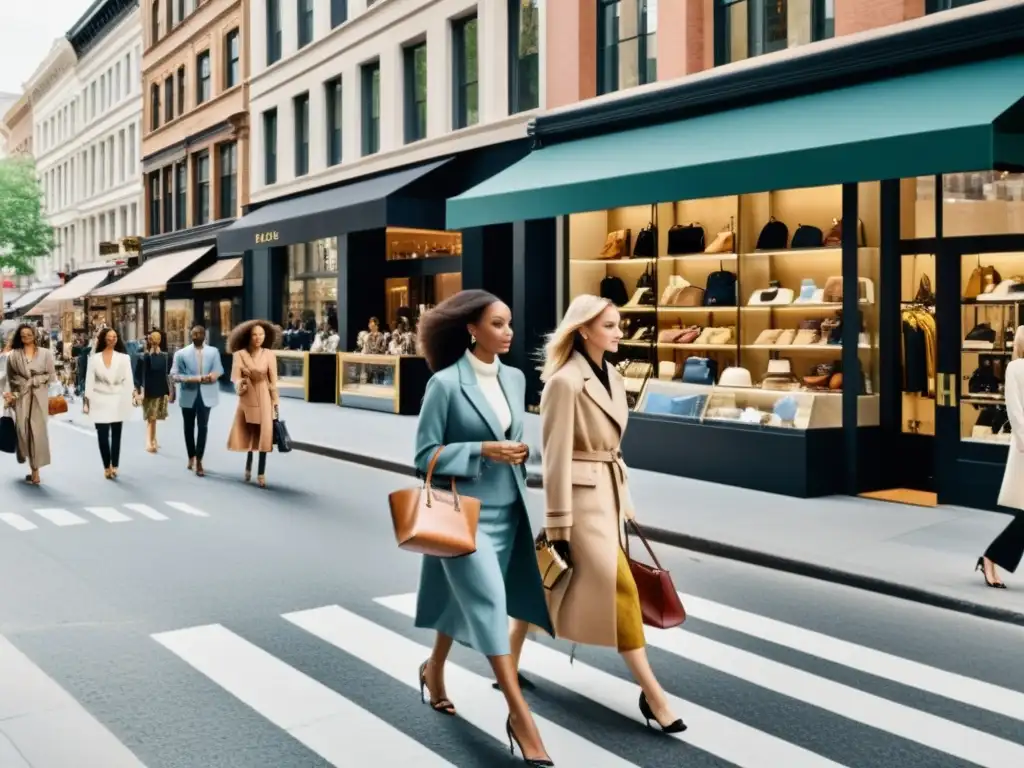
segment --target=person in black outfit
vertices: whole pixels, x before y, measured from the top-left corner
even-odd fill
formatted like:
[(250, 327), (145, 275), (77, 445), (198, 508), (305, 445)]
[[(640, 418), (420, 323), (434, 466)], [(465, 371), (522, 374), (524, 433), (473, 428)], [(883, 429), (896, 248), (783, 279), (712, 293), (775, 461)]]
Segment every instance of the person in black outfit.
[(158, 329), (152, 329), (148, 335), (145, 352), (136, 362), (134, 379), (138, 397), (142, 399), (143, 416), (147, 426), (147, 443), (146, 450), (151, 453), (155, 453), (159, 447), (157, 440), (157, 421), (166, 420), (168, 413), (168, 402), (173, 400), (174, 391), (170, 379), (170, 359), (166, 350), (166, 343), (163, 333)]

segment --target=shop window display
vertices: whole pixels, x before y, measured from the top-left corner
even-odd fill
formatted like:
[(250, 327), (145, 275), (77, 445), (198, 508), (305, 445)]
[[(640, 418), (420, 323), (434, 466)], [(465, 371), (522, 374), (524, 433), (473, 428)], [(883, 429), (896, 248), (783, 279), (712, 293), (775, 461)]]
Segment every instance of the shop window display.
[(164, 301), (164, 329), (167, 340), (168, 350), (171, 354), (191, 343), (190, 332), (193, 322), (193, 300), (173, 299)]
[[(841, 278), (841, 186), (673, 202), (572, 215), (569, 224), (569, 279), (571, 296), (587, 293), (601, 294), (619, 304), (625, 334), (616, 365), (626, 380), (631, 408), (642, 412), (693, 420), (735, 421), (794, 429), (836, 428), (842, 426), (841, 391), (850, 385), (841, 370), (844, 283)], [(856, 384), (862, 396), (858, 424), (878, 424), (877, 339), (878, 316), (875, 298), (879, 263), (877, 244), (878, 186), (860, 185), (861, 209), (869, 220), (860, 222), (858, 259), (859, 347), (862, 378)]]
[(281, 321), (285, 332), (283, 343), (286, 349), (297, 351), (309, 351), (319, 333), (338, 329), (337, 313), (338, 309), (337, 292), (338, 257), (337, 238), (327, 238), (315, 241), (288, 246), (288, 278), (286, 283), (285, 316)]

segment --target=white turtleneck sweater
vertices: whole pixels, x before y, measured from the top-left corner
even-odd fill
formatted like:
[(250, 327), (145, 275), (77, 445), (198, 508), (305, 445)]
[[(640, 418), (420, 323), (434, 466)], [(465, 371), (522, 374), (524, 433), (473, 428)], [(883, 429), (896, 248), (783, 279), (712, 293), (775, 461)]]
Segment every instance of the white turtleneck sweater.
[(465, 354), (476, 376), (479, 387), (495, 415), (503, 433), (508, 430), (512, 421), (512, 416), (510, 408), (503, 390), (498, 379), (499, 362), (497, 358), (490, 364), (483, 362), (468, 350)]

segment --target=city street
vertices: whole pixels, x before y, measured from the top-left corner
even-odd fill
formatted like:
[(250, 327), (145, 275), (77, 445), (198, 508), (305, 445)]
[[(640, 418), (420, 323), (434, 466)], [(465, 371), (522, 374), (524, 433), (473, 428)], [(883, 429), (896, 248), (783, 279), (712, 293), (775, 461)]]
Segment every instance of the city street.
[[(160, 455), (144, 453), (142, 423), (128, 424), (119, 481), (105, 481), (93, 436), (82, 426), (51, 424), (54, 459), (40, 488), (25, 486), (11, 456), (0, 463), (0, 764), (4, 768), (312, 768), (355, 765), (470, 766), (513, 765), (504, 736), (504, 707), (484, 660), (462, 648), (454, 650), (447, 688), (460, 716), (447, 719), (420, 703), (415, 676), (432, 636), (411, 626), (419, 558), (396, 550), (385, 495), (411, 479), (306, 453), (270, 456), (267, 491), (242, 483), (243, 456), (223, 450), (229, 408), (215, 410), (204, 480), (187, 474), (177, 408), (162, 429)], [(691, 616), (681, 630), (648, 631), (653, 665), (689, 730), (673, 738), (646, 729), (637, 709), (638, 691), (614, 651), (580, 648), (570, 665), (568, 644), (547, 639), (529, 643), (523, 673), (537, 685), (528, 695), (555, 765), (588, 768), (607, 766), (933, 768), (1024, 765), (1024, 629), (808, 579), (658, 546), (663, 565), (671, 570)]]

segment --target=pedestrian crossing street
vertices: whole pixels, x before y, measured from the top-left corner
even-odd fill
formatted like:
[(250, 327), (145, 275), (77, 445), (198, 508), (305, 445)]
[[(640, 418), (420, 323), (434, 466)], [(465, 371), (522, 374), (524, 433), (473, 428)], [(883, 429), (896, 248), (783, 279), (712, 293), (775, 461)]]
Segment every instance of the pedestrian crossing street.
[[(600, 727), (597, 738), (584, 738), (574, 724), (593, 716), (579, 709), (535, 717), (550, 754), (560, 768), (625, 768), (638, 758), (629, 738), (676, 739), (689, 747), (657, 741), (664, 758), (644, 759), (642, 765), (677, 766), (688, 760), (667, 747), (696, 750), (704, 759), (691, 764), (775, 768), (891, 766), (873, 751), (879, 733), (894, 739), (916, 759), (902, 765), (1024, 766), (1024, 693), (691, 595), (682, 595), (691, 620), (684, 629), (646, 630), (656, 672), (671, 669), (671, 659), (686, 660), (731, 677), (757, 694), (812, 708), (853, 728), (855, 737), (836, 735), (847, 746), (837, 754), (823, 755), (807, 747), (799, 721), (787, 732), (785, 718), (768, 730), (722, 714), (721, 695), (702, 702), (685, 690), (669, 691), (672, 707), (687, 723), (689, 730), (671, 737), (637, 729), (623, 742), (622, 732)], [(223, 625), (213, 624), (153, 634), (154, 640), (221, 689), (333, 766), (406, 764), (427, 768), (455, 765), (435, 746), (432, 750), (401, 727), (409, 714), (395, 705), (371, 712), (345, 696), (344, 685), (327, 686)], [(376, 674), (410, 687), (409, 706), (419, 706), (416, 669), (429, 653), (429, 634), (418, 634), (419, 642), (340, 606), (331, 605), (282, 614), (279, 619), (313, 638), (320, 654), (344, 653), (370, 666)], [(643, 725), (637, 707), (638, 690), (623, 668), (620, 676), (575, 659), (571, 664), (566, 645), (527, 640), (520, 670), (542, 690), (558, 687), (620, 717)], [(446, 672), (447, 691), (458, 707), (458, 717), (508, 749), (504, 728), (506, 709), (502, 696), (491, 688), (492, 679), (450, 662)], [(798, 654), (821, 667), (837, 664), (844, 674), (818, 675), (692, 631), (693, 621)], [(415, 615), (415, 594), (376, 598), (375, 603), (404, 620)], [(946, 717), (904, 703), (915, 698), (940, 697)], [(894, 684), (914, 695), (890, 695)], [(498, 764), (496, 751), (493, 763), (484, 755), (480, 765)], [(855, 686), (835, 680), (851, 678), (861, 681)], [(1004, 725), (989, 727), (988, 718)]]
[(209, 513), (190, 504), (176, 501), (164, 501), (158, 507), (137, 503), (127, 503), (116, 506), (88, 506), (72, 509), (55, 507), (37, 508), (22, 512), (0, 512), (0, 523), (4, 523), (9, 528), (19, 532), (30, 532), (42, 528), (57, 527), (62, 528), (97, 523), (115, 524), (142, 521), (164, 522), (176, 517), (209, 518)]

